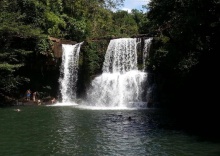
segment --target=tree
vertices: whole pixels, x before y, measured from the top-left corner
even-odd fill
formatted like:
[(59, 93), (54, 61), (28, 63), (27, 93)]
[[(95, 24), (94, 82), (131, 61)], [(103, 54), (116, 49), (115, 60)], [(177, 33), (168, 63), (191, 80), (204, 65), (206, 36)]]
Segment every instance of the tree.
[[(2, 5), (0, 17), (0, 46), (0, 80), (1, 78), (0, 87), (0, 100), (13, 100), (9, 97), (12, 95), (19, 97), (19, 87), (20, 87), (29, 81), (29, 79), (19, 74), (18, 72), (20, 68), (24, 67), (26, 58), (28, 55), (32, 53), (32, 46), (34, 46), (33, 41), (37, 40), (41, 35), (41, 31), (36, 28), (35, 30), (33, 25), (26, 25), (21, 21), (24, 17), (18, 10), (16, 0), (15, 3), (5, 1), (1, 2)], [(15, 5), (12, 10), (11, 5)]]
[(113, 15), (113, 19), (114, 23), (113, 24), (114, 32), (116, 35), (120, 34), (122, 36), (131, 36), (138, 33), (138, 28), (137, 24), (134, 19), (133, 16), (126, 11), (118, 10), (120, 11), (115, 12)]
[[(185, 111), (183, 117), (185, 121), (185, 114), (187, 113), (190, 121), (195, 121), (192, 123), (197, 123), (200, 121), (208, 123), (218, 118), (214, 112), (217, 107), (216, 103), (218, 95), (216, 94), (214, 86), (218, 83), (217, 74), (218, 69), (217, 56), (219, 52), (218, 40), (219, 36), (219, 28), (220, 24), (219, 19), (219, 3), (215, 0), (183, 0), (179, 1), (173, 0), (166, 0), (162, 1), (156, 0), (152, 0), (149, 4), (148, 18), (151, 25), (151, 31), (153, 31), (155, 36), (154, 46), (154, 50), (150, 55), (151, 67), (157, 75), (156, 78), (159, 87), (161, 100), (167, 107), (169, 106), (176, 111), (181, 106)], [(204, 114), (208, 114), (205, 117)]]
[(145, 34), (149, 33), (149, 25), (148, 27), (149, 23), (148, 25), (149, 22), (147, 17), (147, 13), (143, 13), (143, 11), (140, 11), (136, 9), (132, 9), (131, 13), (136, 23), (137, 23), (138, 29), (139, 34)]

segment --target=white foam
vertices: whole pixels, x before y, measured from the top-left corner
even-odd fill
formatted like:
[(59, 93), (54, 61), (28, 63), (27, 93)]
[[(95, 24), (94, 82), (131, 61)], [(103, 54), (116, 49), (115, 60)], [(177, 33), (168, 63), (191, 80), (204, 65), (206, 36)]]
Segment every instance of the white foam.
[(135, 110), (144, 109), (148, 109), (146, 108), (136, 108), (132, 107), (134, 108), (122, 107), (105, 107), (101, 106), (103, 107), (93, 106), (88, 106), (80, 105), (76, 108), (82, 109), (97, 110)]
[(69, 102), (65, 103), (57, 103), (49, 105), (46, 106), (77, 106), (78, 104), (74, 102)]

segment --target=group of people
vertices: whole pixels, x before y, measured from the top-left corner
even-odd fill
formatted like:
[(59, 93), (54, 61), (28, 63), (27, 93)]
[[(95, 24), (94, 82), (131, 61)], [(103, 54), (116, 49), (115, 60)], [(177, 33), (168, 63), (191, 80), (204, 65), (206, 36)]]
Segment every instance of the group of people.
[[(29, 88), (26, 92), (26, 100), (29, 101), (32, 99), (33, 102), (38, 102), (36, 103), (41, 104), (41, 100), (39, 98), (38, 100), (36, 99), (37, 93), (36, 91), (32, 93), (30, 89)], [(56, 103), (56, 98), (52, 98), (50, 101), (51, 105), (52, 104)]]
[[(26, 100), (29, 101), (31, 100), (31, 90), (29, 88), (26, 92)], [(36, 96), (37, 92), (36, 91), (32, 93), (32, 99), (35, 103), (36, 99)]]

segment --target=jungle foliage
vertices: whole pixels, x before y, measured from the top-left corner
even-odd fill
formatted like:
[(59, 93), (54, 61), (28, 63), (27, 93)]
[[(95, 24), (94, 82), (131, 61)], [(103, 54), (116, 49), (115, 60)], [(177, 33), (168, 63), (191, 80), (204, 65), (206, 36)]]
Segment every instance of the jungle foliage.
[(168, 108), (174, 113), (175, 117), (181, 119), (180, 127), (184, 126), (190, 129), (191, 132), (193, 128), (198, 133), (215, 138), (220, 138), (218, 133), (219, 129), (216, 125), (219, 118), (217, 99), (218, 95), (216, 91), (216, 87), (218, 83), (218, 69), (219, 63), (218, 59), (219, 47), (219, 39), (220, 23), (219, 19), (220, 15), (219, 9), (220, 5), (219, 1), (215, 0), (162, 0), (152, 0), (149, 4), (149, 11), (147, 15), (150, 25), (149, 31), (157, 38), (154, 42), (155, 49), (150, 53), (149, 70), (155, 72), (155, 80), (157, 83), (161, 106)]
[(151, 25), (150, 29), (159, 40), (155, 43), (157, 47), (151, 55), (151, 67), (158, 75), (158, 81), (163, 84), (162, 92), (169, 100), (173, 98), (175, 104), (181, 102), (190, 107), (189, 100), (190, 99), (197, 103), (197, 101), (202, 94), (203, 100), (209, 102), (214, 99), (209, 97), (215, 95), (213, 88), (216, 82), (217, 53), (219, 53), (218, 42), (219, 30), (219, 14), (218, 10), (220, 3), (215, 0), (183, 0), (179, 1), (173, 0), (163, 0), (165, 1), (152, 0), (149, 4), (149, 11), (147, 16)]

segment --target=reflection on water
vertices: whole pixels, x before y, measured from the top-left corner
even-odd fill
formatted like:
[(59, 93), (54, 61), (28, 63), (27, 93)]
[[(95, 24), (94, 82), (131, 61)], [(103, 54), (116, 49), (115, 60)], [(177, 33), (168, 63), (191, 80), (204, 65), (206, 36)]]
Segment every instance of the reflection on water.
[(39, 107), (20, 107), (21, 111), (19, 112), (14, 111), (14, 108), (8, 108), (0, 109), (0, 155), (8, 156), (15, 155), (58, 155), (83, 156), (87, 155), (102, 156), (132, 156), (136, 155), (159, 156), (172, 156), (176, 155), (187, 156), (191, 155), (208, 156), (218, 156), (220, 153), (220, 144), (206, 141), (199, 141), (197, 136), (188, 135), (182, 131), (176, 130), (173, 125), (174, 121), (169, 119), (167, 115), (156, 109), (134, 110), (92, 110), (79, 108), (70, 106), (62, 107), (49, 107), (41, 106)]

